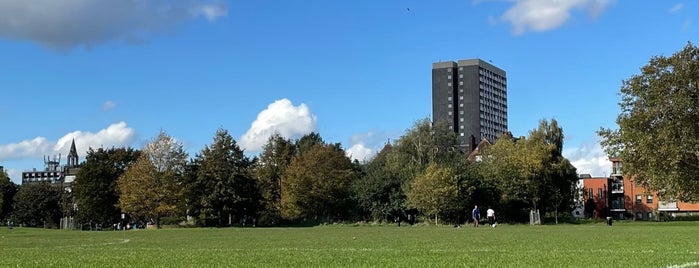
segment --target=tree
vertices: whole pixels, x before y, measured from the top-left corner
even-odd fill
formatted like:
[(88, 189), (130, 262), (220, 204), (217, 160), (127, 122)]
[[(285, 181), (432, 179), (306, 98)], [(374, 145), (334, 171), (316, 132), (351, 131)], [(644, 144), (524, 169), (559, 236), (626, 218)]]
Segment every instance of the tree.
[(388, 143), (370, 162), (365, 165), (363, 175), (358, 178), (353, 185), (353, 195), (358, 205), (364, 212), (368, 213), (369, 218), (376, 221), (382, 221), (399, 220), (404, 216), (406, 209), (406, 196), (403, 190), (403, 181), (398, 174), (387, 168), (386, 164), (392, 151), (392, 146)]
[(555, 118), (550, 121), (546, 120), (541, 120), (538, 128), (530, 132), (529, 139), (549, 149), (548, 158), (544, 162), (544, 169), (541, 173), (541, 183), (540, 191), (541, 195), (540, 199), (544, 205), (542, 209), (544, 212), (553, 210), (556, 222), (558, 222), (558, 210), (568, 211), (573, 209), (576, 192), (576, 184), (578, 177), (576, 168), (562, 155), (564, 135), (561, 127), (559, 127)]
[(114, 148), (108, 149), (100, 148), (96, 150), (90, 148), (74, 183), (74, 197), (79, 209), (77, 211), (76, 216), (77, 222), (87, 222), (105, 224), (111, 224), (119, 220), (121, 211), (119, 208), (119, 193), (117, 187), (117, 179), (123, 174), (127, 167), (136, 161), (140, 155), (140, 151), (129, 148)]
[(530, 131), (528, 137), (516, 139), (509, 135), (504, 135), (499, 138), (497, 143), (483, 150), (486, 156), (483, 162), (478, 164), (481, 175), (495, 185), (501, 194), (501, 201), (505, 210), (503, 214), (510, 216), (512, 220), (522, 221), (526, 217), (528, 209), (541, 210), (544, 214), (548, 210), (553, 210), (556, 214), (559, 209), (571, 208), (577, 179), (577, 174), (575, 169), (569, 161), (562, 156), (564, 135), (556, 120), (541, 120), (538, 128)]
[(641, 72), (624, 81), (620, 89), (621, 100), (619, 104), (621, 111), (616, 120), (619, 128), (615, 130), (602, 128), (597, 132), (602, 138), (601, 144), (610, 157), (618, 157), (624, 162), (624, 173), (632, 175), (649, 190), (658, 192), (662, 199), (672, 199), (682, 201), (699, 201), (699, 121), (699, 48), (690, 42), (681, 50), (669, 57), (659, 56), (652, 57), (647, 65), (641, 67)]
[(458, 183), (458, 179), (454, 172), (453, 168), (449, 167), (441, 167), (434, 163), (429, 165), (423, 174), (415, 178), (412, 184), (411, 191), (407, 194), (409, 204), (416, 208), (422, 213), (427, 215), (434, 216), (436, 225), (438, 221), (439, 216), (452, 215), (456, 213), (462, 207), (457, 205), (462, 201), (459, 194)]
[[(362, 209), (370, 211), (374, 220), (382, 220), (386, 218), (396, 218), (403, 217), (409, 209), (407, 202), (407, 193), (411, 190), (412, 182), (416, 177), (424, 173), (427, 166), (433, 163), (452, 167), (457, 175), (464, 171), (466, 157), (460, 153), (457, 134), (444, 122), (431, 123), (427, 118), (415, 122), (413, 126), (392, 145), (386, 146), (379, 155), (366, 165), (366, 176), (360, 178), (354, 186), (355, 197)], [(459, 184), (464, 178), (459, 176)], [(462, 206), (464, 202), (458, 201)]]
[(289, 220), (307, 219), (325, 221), (348, 219), (352, 205), (350, 186), (356, 177), (351, 161), (345, 155), (344, 151), (338, 145), (316, 145), (309, 148), (305, 153), (295, 156), (285, 171), (282, 180), (282, 216)]
[(133, 217), (155, 223), (159, 229), (163, 216), (183, 217), (186, 212), (186, 207), (184, 195), (184, 175), (187, 165), (186, 159), (187, 155), (181, 144), (177, 142), (162, 130), (156, 139), (146, 145), (137, 161), (127, 169), (118, 180), (118, 187), (121, 195), (119, 202), (122, 211), (128, 213)]
[(252, 161), (245, 155), (236, 142), (226, 130), (218, 129), (211, 146), (206, 146), (197, 157), (198, 169), (196, 182), (202, 194), (197, 201), (201, 203), (201, 216), (206, 220), (214, 221), (219, 226), (224, 224), (224, 219), (232, 220), (233, 216), (237, 219), (244, 219), (254, 214), (257, 207), (258, 194), (256, 186), (251, 174)]
[(47, 182), (43, 183), (32, 183), (21, 186), (14, 198), (14, 201), (16, 206), (13, 214), (16, 222), (32, 227), (40, 226), (49, 227), (57, 226), (60, 220), (62, 214), (61, 205), (61, 196), (62, 192), (60, 188)]
[(291, 140), (283, 138), (277, 132), (268, 138), (268, 142), (264, 146), (254, 170), (255, 178), (259, 187), (260, 193), (262, 210), (260, 213), (260, 219), (257, 223), (264, 224), (269, 224), (278, 223), (281, 218), (281, 180), (284, 175), (284, 170), (287, 168), (296, 152), (295, 145)]
[(0, 169), (0, 221), (4, 222), (5, 219), (12, 213), (14, 204), (13, 199), (18, 190), (18, 186), (12, 182), (7, 174), (4, 170)]

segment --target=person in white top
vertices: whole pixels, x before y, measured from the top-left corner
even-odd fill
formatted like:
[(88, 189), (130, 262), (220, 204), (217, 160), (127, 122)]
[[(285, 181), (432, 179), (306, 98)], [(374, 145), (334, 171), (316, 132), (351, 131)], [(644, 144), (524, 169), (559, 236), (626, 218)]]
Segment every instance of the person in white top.
[(488, 208), (486, 214), (487, 214), (487, 218), (488, 222), (491, 227), (495, 227), (495, 212), (492, 208)]

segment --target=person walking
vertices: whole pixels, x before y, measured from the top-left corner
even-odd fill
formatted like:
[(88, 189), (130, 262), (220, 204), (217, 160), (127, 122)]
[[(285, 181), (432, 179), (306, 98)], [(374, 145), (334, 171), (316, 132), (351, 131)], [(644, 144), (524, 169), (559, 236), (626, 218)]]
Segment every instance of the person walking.
[(491, 227), (495, 227), (495, 212), (492, 208), (488, 208), (487, 211), (487, 218), (488, 222)]
[(480, 215), (480, 210), (479, 210), (477, 205), (475, 205), (473, 210), (472, 211), (473, 226), (478, 228)]

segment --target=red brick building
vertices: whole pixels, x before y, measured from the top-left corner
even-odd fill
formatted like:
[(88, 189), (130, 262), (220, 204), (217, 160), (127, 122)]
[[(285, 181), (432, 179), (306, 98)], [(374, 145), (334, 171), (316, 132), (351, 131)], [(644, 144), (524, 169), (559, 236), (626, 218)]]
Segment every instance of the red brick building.
[(624, 176), (621, 159), (616, 158), (612, 158), (612, 174), (608, 177), (581, 177), (582, 201), (585, 207), (585, 217), (590, 218), (603, 218), (609, 216), (619, 219), (625, 219), (632, 218), (638, 220), (656, 220), (659, 213), (666, 213), (670, 216), (674, 216), (680, 214), (699, 213), (699, 203), (671, 202), (661, 202), (656, 193), (648, 190), (641, 184), (634, 180), (633, 176)]

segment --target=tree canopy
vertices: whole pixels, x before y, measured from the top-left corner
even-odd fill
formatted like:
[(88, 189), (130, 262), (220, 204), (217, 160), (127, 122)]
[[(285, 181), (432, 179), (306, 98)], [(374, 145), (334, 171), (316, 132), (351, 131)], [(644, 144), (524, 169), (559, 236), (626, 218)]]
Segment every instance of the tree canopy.
[(229, 133), (225, 130), (219, 129), (216, 133), (212, 144), (205, 147), (197, 157), (196, 162), (199, 166), (196, 177), (195, 187), (199, 188), (200, 197), (191, 201), (201, 204), (200, 218), (213, 224), (218, 225), (231, 224), (232, 222), (225, 223), (224, 219), (240, 219), (254, 214), (257, 201), (257, 190), (251, 174), (252, 160), (245, 156), (243, 151)]
[(650, 190), (658, 192), (660, 198), (684, 201), (699, 201), (699, 120), (699, 55), (699, 49), (690, 42), (681, 50), (668, 57), (662, 56), (652, 57), (647, 65), (641, 67), (641, 72), (624, 81), (620, 89), (621, 100), (619, 104), (621, 111), (616, 120), (619, 129), (608, 129), (602, 128), (597, 132), (602, 138), (601, 144), (610, 157), (619, 157), (623, 162), (623, 173), (631, 175)]
[(354, 170), (350, 159), (346, 157), (344, 151), (336, 145), (329, 145), (317, 144), (310, 147), (303, 153), (294, 157), (286, 170), (282, 179), (282, 215), (289, 220), (302, 219), (322, 221), (345, 220), (350, 216), (351, 200), (350, 187), (357, 175)]
[(0, 221), (5, 219), (12, 212), (13, 206), (13, 200), (14, 196), (18, 190), (18, 186), (12, 182), (7, 174), (4, 170), (0, 170)]
[(40, 183), (32, 183), (21, 186), (14, 198), (14, 201), (16, 206), (13, 214), (17, 222), (33, 227), (38, 226), (44, 226), (49, 227), (58, 225), (62, 214), (61, 205), (62, 189), (45, 181)]
[(90, 148), (77, 176), (73, 189), (75, 201), (79, 208), (76, 214), (76, 219), (80, 222), (91, 222), (105, 224), (112, 224), (118, 220), (121, 212), (119, 208), (119, 195), (117, 187), (117, 180), (124, 172), (126, 168), (136, 161), (141, 152), (130, 148), (116, 148), (106, 149), (102, 148), (94, 149)]
[(184, 216), (186, 208), (183, 181), (186, 168), (187, 155), (181, 144), (176, 142), (172, 137), (161, 131), (156, 139), (146, 145), (141, 155), (133, 165), (129, 166), (118, 180), (118, 187), (121, 195), (119, 203), (123, 212), (129, 213), (132, 217), (154, 223), (159, 227), (161, 218), (165, 216)]

